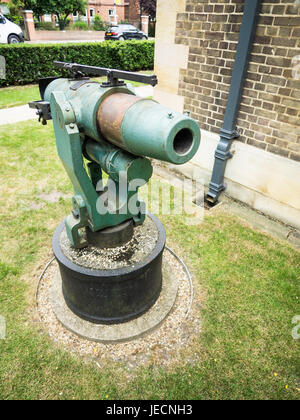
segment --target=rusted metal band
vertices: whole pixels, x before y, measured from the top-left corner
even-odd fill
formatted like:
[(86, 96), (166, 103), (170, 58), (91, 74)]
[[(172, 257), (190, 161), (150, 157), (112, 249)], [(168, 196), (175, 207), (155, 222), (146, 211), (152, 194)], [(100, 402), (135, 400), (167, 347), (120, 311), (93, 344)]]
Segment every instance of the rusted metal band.
[(97, 115), (98, 126), (100, 129), (103, 136), (112, 143), (122, 148), (125, 148), (122, 144), (121, 129), (123, 119), (126, 113), (130, 107), (139, 101), (144, 99), (133, 95), (122, 93), (114, 93), (103, 100), (98, 110)]

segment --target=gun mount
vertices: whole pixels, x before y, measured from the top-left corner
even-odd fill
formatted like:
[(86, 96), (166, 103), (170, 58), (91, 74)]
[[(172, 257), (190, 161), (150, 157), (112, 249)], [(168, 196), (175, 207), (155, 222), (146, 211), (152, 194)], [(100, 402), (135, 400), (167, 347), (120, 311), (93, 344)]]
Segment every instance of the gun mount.
[[(121, 78), (155, 86), (157, 82), (157, 77), (111, 69), (69, 63), (55, 62), (55, 67), (70, 72), (70, 78), (54, 78), (40, 80), (41, 101), (30, 102), (30, 107), (37, 109), (40, 120), (45, 124), (52, 118), (55, 134), (58, 154), (74, 187), (73, 210), (59, 229), (60, 234), (64, 227), (71, 246), (78, 250), (92, 245), (101, 248), (110, 248), (119, 247), (129, 242), (133, 236), (134, 227), (144, 223), (146, 215), (146, 205), (138, 196), (138, 189), (149, 181), (153, 171), (150, 159), (152, 158), (178, 165), (188, 162), (197, 152), (200, 142), (200, 129), (193, 119), (165, 107), (152, 100), (138, 97), (131, 85), (127, 85)], [(60, 266), (65, 299), (69, 307), (79, 316), (92, 322), (121, 322), (138, 316), (150, 307), (158, 298), (162, 283), (162, 255), (165, 244), (165, 234), (162, 225), (156, 218), (152, 218), (155, 222), (159, 235), (155, 250), (138, 268), (132, 267), (126, 274), (115, 273), (84, 272), (73, 264), (72, 268), (61, 250), (58, 233), (54, 234), (53, 249)], [(88, 286), (90, 282), (95, 283), (95, 274), (99, 284), (105, 278), (121, 279), (124, 274), (127, 280), (115, 287), (112, 281), (108, 287), (105, 279), (105, 286), (91, 298)], [(98, 83), (90, 79), (90, 75), (97, 76), (107, 76), (107, 82)], [(106, 183), (103, 172), (109, 177)], [(114, 194), (109, 194), (110, 189), (114, 189)], [(83, 282), (87, 290), (83, 291)], [(131, 296), (137, 296), (133, 302)], [(120, 299), (124, 304), (120, 306)]]

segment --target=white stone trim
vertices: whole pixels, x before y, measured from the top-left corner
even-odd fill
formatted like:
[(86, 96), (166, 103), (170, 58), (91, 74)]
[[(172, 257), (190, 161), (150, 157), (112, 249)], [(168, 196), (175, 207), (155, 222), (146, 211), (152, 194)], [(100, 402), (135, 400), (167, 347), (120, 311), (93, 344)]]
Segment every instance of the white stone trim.
[[(255, 209), (295, 227), (300, 229), (300, 163), (286, 158), (243, 143), (235, 141), (232, 147), (234, 154), (233, 158), (228, 161), (225, 176), (226, 193), (232, 197), (245, 203)], [(219, 135), (202, 130), (201, 143), (199, 151), (191, 162), (182, 166), (175, 167), (186, 176), (190, 177), (196, 175), (207, 187), (210, 181), (214, 160), (214, 155), (219, 139)]]

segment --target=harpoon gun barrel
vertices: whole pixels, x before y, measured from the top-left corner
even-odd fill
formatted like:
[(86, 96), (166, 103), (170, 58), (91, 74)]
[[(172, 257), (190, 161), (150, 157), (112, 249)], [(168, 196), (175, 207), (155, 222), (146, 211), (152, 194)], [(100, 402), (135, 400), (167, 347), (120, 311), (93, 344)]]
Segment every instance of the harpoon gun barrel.
[(198, 150), (200, 142), (200, 130), (197, 122), (188, 116), (174, 111), (161, 105), (150, 99), (144, 99), (135, 95), (129, 87), (103, 88), (100, 84), (89, 80), (76, 81), (67, 79), (57, 79), (50, 83), (45, 92), (45, 100), (51, 102), (51, 96), (53, 92), (63, 92), (74, 112), (76, 121), (82, 133), (97, 141), (106, 140), (118, 147), (132, 154), (156, 159), (176, 164), (182, 164), (191, 160)]

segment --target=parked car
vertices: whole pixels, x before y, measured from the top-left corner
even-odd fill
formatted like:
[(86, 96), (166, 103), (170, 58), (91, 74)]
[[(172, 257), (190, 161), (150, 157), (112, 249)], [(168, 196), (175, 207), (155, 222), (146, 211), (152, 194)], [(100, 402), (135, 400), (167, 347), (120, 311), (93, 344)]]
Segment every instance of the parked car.
[(106, 31), (105, 36), (105, 40), (114, 40), (123, 41), (127, 40), (136, 39), (147, 40), (148, 38), (146, 34), (138, 29), (132, 25), (121, 24), (119, 25), (112, 26)]
[(22, 42), (24, 42), (24, 36), (22, 30), (19, 26), (12, 22), (7, 19), (4, 15), (0, 14), (0, 44), (5, 44), (7, 43), (12, 44), (16, 44)]

